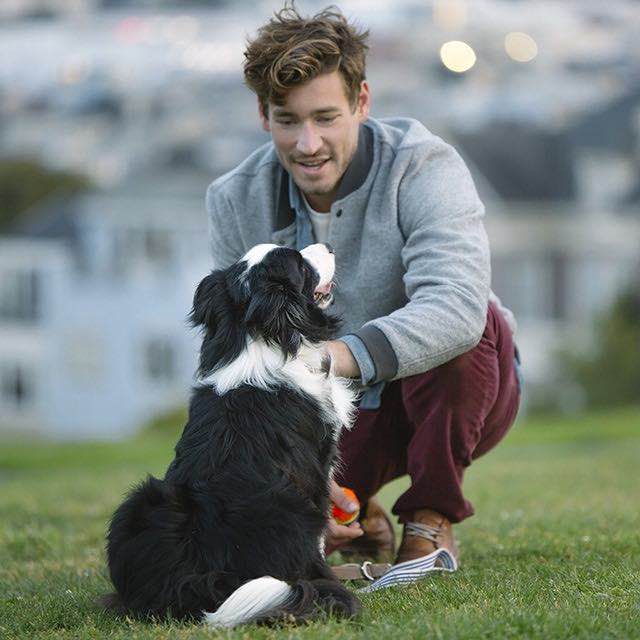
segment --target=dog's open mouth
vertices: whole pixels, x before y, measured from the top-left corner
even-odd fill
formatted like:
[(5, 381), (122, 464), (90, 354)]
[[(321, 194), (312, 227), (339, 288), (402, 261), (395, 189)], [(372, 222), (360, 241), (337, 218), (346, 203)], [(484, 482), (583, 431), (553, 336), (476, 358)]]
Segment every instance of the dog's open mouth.
[(333, 282), (330, 282), (323, 285), (317, 287), (314, 292), (314, 302), (319, 308), (323, 309), (329, 306), (333, 300), (332, 287), (333, 289)]

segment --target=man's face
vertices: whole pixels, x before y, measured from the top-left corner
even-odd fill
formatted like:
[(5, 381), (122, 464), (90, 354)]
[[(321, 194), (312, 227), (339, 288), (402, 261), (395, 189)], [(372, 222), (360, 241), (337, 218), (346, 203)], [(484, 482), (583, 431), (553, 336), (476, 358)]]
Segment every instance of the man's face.
[(343, 81), (339, 70), (319, 76), (289, 91), (284, 105), (278, 106), (270, 103), (268, 119), (261, 113), (263, 128), (271, 133), (280, 162), (290, 174), (313, 208), (319, 211), (328, 211), (335, 198), (341, 179), (357, 149), (359, 125), (369, 117), (370, 97), (368, 85), (363, 81), (354, 111), (349, 103)]

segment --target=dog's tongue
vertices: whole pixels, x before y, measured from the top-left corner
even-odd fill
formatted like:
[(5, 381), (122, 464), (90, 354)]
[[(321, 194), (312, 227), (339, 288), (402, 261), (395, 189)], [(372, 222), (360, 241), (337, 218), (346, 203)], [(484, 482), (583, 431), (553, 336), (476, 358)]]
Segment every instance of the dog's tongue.
[(325, 295), (330, 293), (332, 289), (334, 283), (330, 282), (329, 283), (316, 287), (315, 293), (319, 293)]

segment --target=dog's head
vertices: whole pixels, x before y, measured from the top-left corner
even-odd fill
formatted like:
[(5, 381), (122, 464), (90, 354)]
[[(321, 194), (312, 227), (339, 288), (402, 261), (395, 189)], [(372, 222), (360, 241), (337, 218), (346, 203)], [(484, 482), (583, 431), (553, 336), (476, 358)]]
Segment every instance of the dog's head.
[(202, 376), (234, 360), (246, 346), (247, 338), (258, 339), (278, 346), (286, 357), (295, 355), (304, 340), (315, 343), (333, 338), (339, 321), (324, 312), (332, 301), (332, 291), (335, 262), (332, 250), (326, 244), (313, 244), (301, 252), (269, 244), (262, 244), (253, 248), (238, 262), (225, 270), (216, 270), (204, 278), (197, 288), (190, 317), (192, 325), (202, 327), (204, 335), (199, 371)]

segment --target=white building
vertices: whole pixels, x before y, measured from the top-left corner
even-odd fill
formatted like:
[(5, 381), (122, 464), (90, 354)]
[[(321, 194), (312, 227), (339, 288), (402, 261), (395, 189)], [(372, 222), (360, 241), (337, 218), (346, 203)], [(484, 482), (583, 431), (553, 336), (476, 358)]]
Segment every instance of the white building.
[(593, 344), (594, 320), (607, 310), (620, 291), (630, 286), (640, 266), (640, 219), (636, 216), (602, 211), (580, 216), (573, 208), (539, 204), (522, 205), (523, 211), (491, 211), (487, 217), (487, 229), (491, 240), (493, 289), (515, 313), (518, 322), (517, 343), (521, 353), (527, 390), (526, 401), (534, 404), (550, 402), (568, 411), (580, 408), (585, 400), (583, 393), (558, 367), (558, 356), (561, 352), (588, 351)]
[(0, 431), (40, 434), (58, 438), (116, 438), (125, 436), (154, 415), (185, 403), (195, 368), (199, 338), (185, 323), (196, 285), (210, 268), (203, 198), (168, 197), (165, 193), (145, 198), (124, 194), (119, 196), (93, 195), (82, 200), (74, 217), (76, 239), (3, 238), (0, 242)]

